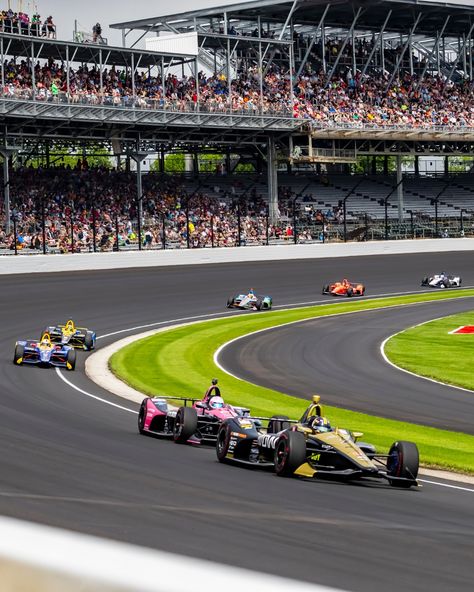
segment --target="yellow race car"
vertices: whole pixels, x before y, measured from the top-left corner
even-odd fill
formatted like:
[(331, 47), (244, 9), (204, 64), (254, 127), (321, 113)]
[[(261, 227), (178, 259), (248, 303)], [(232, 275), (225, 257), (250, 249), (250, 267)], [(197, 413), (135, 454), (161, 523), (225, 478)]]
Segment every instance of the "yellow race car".
[[(351, 480), (366, 478), (383, 479), (395, 487), (406, 488), (418, 485), (417, 478), (419, 466), (419, 455), (417, 446), (413, 442), (399, 441), (393, 443), (387, 455), (377, 453), (374, 446), (360, 441), (363, 434), (340, 428), (333, 428), (322, 414), (319, 396), (314, 396), (311, 403), (299, 421), (291, 421), (285, 416), (274, 416), (270, 418), (230, 418), (221, 425), (217, 439), (216, 449), (218, 460), (222, 462), (233, 462), (246, 465), (258, 465), (262, 467), (272, 467), (279, 476), (297, 476), (309, 478), (326, 477)], [(249, 419), (268, 420), (268, 425), (265, 429)]]
[(89, 351), (95, 349), (96, 341), (96, 333), (86, 328), (80, 327), (76, 327), (73, 320), (68, 320), (65, 324), (61, 324), (47, 327), (43, 332), (49, 334), (52, 342), (64, 345), (68, 345), (74, 348)]

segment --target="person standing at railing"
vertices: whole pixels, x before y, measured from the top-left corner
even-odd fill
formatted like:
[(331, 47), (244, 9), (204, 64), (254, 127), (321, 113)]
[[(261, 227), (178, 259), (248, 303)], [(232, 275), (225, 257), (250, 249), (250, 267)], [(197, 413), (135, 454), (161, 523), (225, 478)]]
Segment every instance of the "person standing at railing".
[(96, 43), (103, 43), (103, 39), (101, 34), (102, 30), (101, 26), (99, 22), (97, 22), (93, 27), (93, 42)]
[(48, 16), (42, 27), (42, 36), (46, 37), (50, 39), (55, 39), (56, 37), (56, 27), (53, 21), (53, 17), (52, 16)]
[(40, 36), (41, 26), (41, 21), (40, 16), (37, 12), (32, 16), (31, 23), (31, 35), (34, 36)]

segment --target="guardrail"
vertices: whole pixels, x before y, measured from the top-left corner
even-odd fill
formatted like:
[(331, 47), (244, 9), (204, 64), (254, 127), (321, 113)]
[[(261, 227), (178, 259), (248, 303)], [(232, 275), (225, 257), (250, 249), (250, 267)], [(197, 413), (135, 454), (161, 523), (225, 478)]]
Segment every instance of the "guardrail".
[(80, 592), (96, 590), (103, 592), (188, 592), (196, 587), (196, 582), (206, 582), (202, 586), (208, 592), (241, 592), (243, 587), (261, 592), (335, 592), (335, 589), (296, 581), (163, 552), (111, 541), (7, 518), (0, 518), (0, 587), (3, 592), (17, 592), (21, 590), (30, 590), (36, 592), (50, 592), (55, 589), (64, 592)]

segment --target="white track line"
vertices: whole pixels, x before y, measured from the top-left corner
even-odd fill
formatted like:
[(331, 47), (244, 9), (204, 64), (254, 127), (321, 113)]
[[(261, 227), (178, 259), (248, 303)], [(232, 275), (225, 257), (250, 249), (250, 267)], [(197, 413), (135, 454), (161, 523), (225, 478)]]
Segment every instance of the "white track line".
[(474, 489), (469, 488), (461, 486), (453, 485), (445, 483), (441, 483), (439, 482), (422, 479), (417, 480), (423, 483), (431, 484), (452, 489), (459, 490), (467, 492), (474, 493)]
[(96, 400), (121, 410), (136, 414), (139, 414), (135, 411), (127, 408), (123, 406), (119, 405), (88, 392), (75, 385), (66, 378), (62, 373), (60, 368), (55, 367), (56, 373), (62, 381), (75, 390), (88, 397)]
[(465, 392), (474, 393), (474, 390), (450, 384), (431, 378), (420, 375), (401, 367), (397, 365), (389, 359), (385, 352), (385, 348), (388, 341), (397, 336), (409, 330), (434, 322), (445, 319), (447, 317), (445, 316), (437, 318), (414, 325), (410, 328), (399, 331), (388, 337), (384, 340), (380, 346), (380, 354), (386, 363), (399, 371), (417, 378), (423, 380)]

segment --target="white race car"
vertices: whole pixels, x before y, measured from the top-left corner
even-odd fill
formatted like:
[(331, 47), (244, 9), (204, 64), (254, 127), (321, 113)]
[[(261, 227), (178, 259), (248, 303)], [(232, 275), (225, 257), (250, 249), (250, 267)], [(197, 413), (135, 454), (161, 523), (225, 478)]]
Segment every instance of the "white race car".
[(444, 272), (439, 273), (441, 274), (435, 274), (435, 275), (423, 278), (421, 285), (429, 287), (445, 289), (445, 288), (460, 287), (463, 279), (459, 276), (449, 275)]

